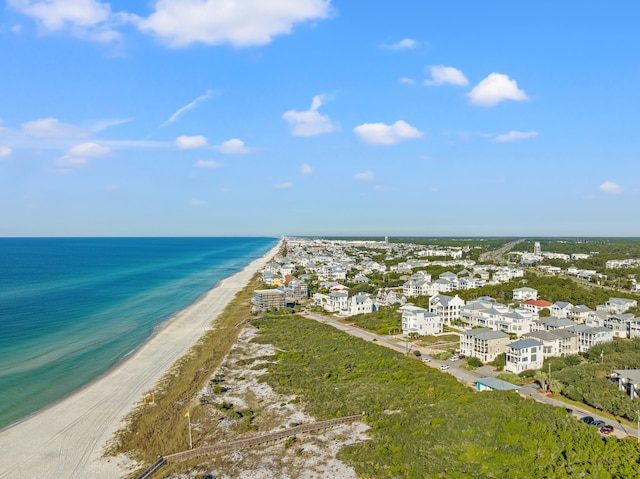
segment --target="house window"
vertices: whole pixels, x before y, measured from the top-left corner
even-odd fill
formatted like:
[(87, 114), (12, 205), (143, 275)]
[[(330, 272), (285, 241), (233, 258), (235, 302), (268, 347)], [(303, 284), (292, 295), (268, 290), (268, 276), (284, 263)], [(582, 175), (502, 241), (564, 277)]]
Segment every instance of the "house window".
[(535, 354), (534, 353), (531, 357), (531, 362), (536, 362), (537, 360), (537, 355)]

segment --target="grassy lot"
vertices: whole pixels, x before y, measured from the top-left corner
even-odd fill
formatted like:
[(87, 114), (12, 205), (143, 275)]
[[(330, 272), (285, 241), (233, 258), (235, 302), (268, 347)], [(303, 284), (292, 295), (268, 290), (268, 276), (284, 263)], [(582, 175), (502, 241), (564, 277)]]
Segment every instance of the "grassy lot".
[(382, 308), (375, 312), (371, 313), (356, 315), (348, 317), (347, 321), (354, 324), (359, 327), (376, 333), (382, 335), (388, 335), (395, 331), (396, 334), (401, 331), (402, 324), (401, 315), (395, 308)]
[(342, 449), (340, 457), (353, 466), (360, 476), (373, 478), (426, 477), (466, 478), (473, 477), (517, 478), (534, 477), (562, 478), (571, 477), (636, 477), (640, 472), (638, 445), (630, 441), (603, 440), (594, 430), (576, 420), (562, 409), (540, 404), (511, 392), (474, 393), (449, 376), (389, 349), (351, 337), (328, 326), (298, 317), (285, 319), (274, 318), (255, 324), (261, 329), (256, 341), (275, 345), (280, 351), (264, 379), (280, 394), (297, 394), (308, 412), (320, 420), (366, 411), (372, 440)]

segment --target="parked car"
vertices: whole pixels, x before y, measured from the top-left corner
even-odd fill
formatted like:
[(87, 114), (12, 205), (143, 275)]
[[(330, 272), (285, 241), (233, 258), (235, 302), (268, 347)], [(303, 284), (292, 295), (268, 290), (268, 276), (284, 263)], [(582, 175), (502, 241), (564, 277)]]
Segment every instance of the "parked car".
[(610, 434), (614, 431), (614, 427), (610, 425), (605, 425), (600, 428), (600, 432), (605, 435), (609, 435)]
[(597, 427), (599, 428), (606, 425), (607, 424), (603, 421), (599, 420), (595, 420), (588, 424), (591, 426)]
[(445, 364), (441, 364), (443, 365), (440, 365), (439, 369), (443, 371), (446, 370), (447, 370), (451, 367)]
[(594, 420), (595, 419), (591, 416), (584, 416), (584, 417), (580, 419), (587, 424), (591, 424)]
[(430, 362), (430, 358), (424, 357), (422, 359), (423, 362)]
[(461, 358), (457, 355), (453, 355), (455, 356), (452, 356), (449, 360), (453, 362), (454, 361), (456, 361), (460, 359)]

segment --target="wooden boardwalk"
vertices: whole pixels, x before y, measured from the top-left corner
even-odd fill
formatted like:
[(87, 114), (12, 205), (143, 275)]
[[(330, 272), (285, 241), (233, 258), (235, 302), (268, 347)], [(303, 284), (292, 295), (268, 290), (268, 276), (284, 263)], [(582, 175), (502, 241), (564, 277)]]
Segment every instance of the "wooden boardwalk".
[(306, 424), (261, 436), (230, 442), (201, 447), (169, 455), (163, 458), (168, 462), (176, 462), (195, 457), (233, 450), (237, 450), (275, 441), (300, 434), (324, 429), (328, 429), (340, 425), (361, 420), (366, 416), (362, 415), (355, 415), (317, 422), (310, 424)]
[(209, 446), (205, 446), (169, 455), (163, 457), (159, 456), (157, 461), (145, 471), (136, 479), (145, 479), (149, 478), (165, 464), (176, 462), (196, 457), (223, 452), (243, 449), (254, 446), (271, 442), (301, 434), (319, 430), (327, 429), (344, 424), (352, 422), (360, 421), (366, 416), (363, 414), (359, 415), (349, 416), (307, 424), (260, 436), (230, 442), (220, 443)]

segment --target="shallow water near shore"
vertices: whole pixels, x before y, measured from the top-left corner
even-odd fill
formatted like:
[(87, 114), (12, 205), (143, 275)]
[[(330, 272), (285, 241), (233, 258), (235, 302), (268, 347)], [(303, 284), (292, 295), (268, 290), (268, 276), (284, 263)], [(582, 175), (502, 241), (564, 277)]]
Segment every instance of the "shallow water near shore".
[(150, 337), (156, 327), (196, 300), (221, 280), (230, 276), (264, 254), (278, 242), (275, 238), (2, 238), (0, 242), (0, 429), (66, 396), (106, 371)]

